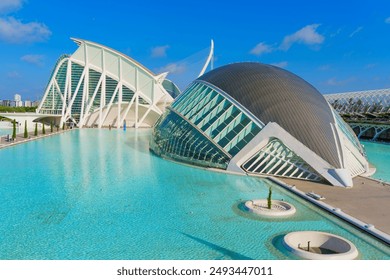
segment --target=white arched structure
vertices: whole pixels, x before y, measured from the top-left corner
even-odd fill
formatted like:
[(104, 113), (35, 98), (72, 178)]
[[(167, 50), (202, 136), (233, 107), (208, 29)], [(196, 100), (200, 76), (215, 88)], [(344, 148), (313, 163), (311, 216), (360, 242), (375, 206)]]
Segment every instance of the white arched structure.
[(37, 110), (39, 114), (61, 115), (59, 126), (66, 122), (72, 122), (79, 127), (96, 127), (111, 126), (119, 128), (125, 124), (129, 127), (151, 127), (164, 111), (166, 106), (174, 100), (163, 86), (167, 73), (156, 75), (139, 63), (119, 52), (99, 44), (85, 40), (73, 39), (80, 46), (71, 56), (65, 55), (58, 60), (45, 91), (44, 96)]
[(342, 113), (383, 113), (390, 112), (390, 89), (380, 89), (376, 90), (372, 90), (351, 92), (328, 94), (324, 94), (325, 99), (332, 105), (337, 112)]

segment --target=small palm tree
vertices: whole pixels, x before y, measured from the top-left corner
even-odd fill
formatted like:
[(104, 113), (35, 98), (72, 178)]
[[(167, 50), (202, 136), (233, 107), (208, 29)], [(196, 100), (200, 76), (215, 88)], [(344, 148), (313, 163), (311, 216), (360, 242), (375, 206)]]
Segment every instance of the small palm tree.
[(272, 186), (271, 188), (270, 186), (267, 200), (268, 208), (269, 209), (271, 209), (272, 205)]
[(37, 122), (35, 126), (34, 136), (38, 136), (38, 129)]
[(53, 133), (53, 122), (51, 121), (50, 125), (51, 133)]
[(45, 127), (44, 123), (42, 123), (43, 127), (42, 128), (42, 134), (45, 134)]

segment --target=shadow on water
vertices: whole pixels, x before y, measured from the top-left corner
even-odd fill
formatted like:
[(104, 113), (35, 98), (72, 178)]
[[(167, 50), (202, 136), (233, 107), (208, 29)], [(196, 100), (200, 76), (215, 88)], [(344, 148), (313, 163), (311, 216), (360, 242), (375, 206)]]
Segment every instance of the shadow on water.
[(252, 259), (248, 257), (233, 251), (227, 249), (210, 242), (207, 241), (191, 235), (181, 232), (183, 235), (202, 244), (207, 246), (213, 250), (223, 254), (224, 256), (228, 257), (233, 260), (252, 260)]

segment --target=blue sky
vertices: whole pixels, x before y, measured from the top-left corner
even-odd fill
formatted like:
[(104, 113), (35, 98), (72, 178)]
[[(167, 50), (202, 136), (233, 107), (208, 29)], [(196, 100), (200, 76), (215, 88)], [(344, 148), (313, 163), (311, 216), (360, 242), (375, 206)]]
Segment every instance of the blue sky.
[[(179, 65), (182, 60), (208, 47), (212, 38), (215, 42), (215, 67), (234, 62), (245, 61), (256, 61), (280, 66), (302, 77), (323, 93), (327, 93), (384, 88), (390, 88), (390, 1), (298, 1), (227, 1), (151, 1), (145, 0), (131, 1), (88, 1), (0, 0), (0, 99), (12, 99), (15, 93), (21, 94), (23, 99), (37, 99), (42, 95), (55, 62), (60, 55), (73, 53), (77, 47), (69, 38), (74, 37), (94, 41), (118, 50), (134, 58), (155, 72), (172, 69), (171, 78), (183, 87), (191, 73)], [(199, 56), (206, 56), (207, 52), (203, 51)]]

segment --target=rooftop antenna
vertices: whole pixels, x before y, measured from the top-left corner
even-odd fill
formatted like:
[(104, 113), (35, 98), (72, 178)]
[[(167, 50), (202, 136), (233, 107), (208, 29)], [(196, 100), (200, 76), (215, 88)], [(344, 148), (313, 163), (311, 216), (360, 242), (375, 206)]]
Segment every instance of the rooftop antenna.
[(214, 49), (214, 43), (212, 39), (211, 42), (210, 52), (204, 65), (199, 75), (198, 76), (198, 77), (203, 75), (205, 72), (207, 68), (211, 61), (211, 69), (213, 69), (213, 65)]

